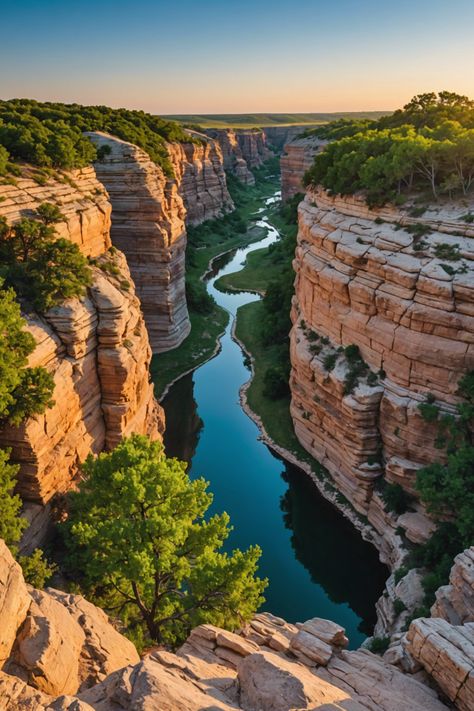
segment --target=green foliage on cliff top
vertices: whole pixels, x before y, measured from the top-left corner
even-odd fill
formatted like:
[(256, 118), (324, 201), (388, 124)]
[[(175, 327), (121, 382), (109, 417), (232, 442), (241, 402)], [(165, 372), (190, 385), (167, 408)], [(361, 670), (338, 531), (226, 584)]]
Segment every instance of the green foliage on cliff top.
[(13, 287), (18, 295), (37, 310), (44, 311), (56, 305), (66, 298), (83, 295), (86, 286), (91, 283), (91, 276), (87, 261), (77, 245), (64, 238), (58, 238), (54, 224), (64, 219), (56, 205), (44, 203), (39, 206), (36, 219), (24, 218), (10, 226), (5, 219), (0, 217), (0, 274), (7, 287)]
[[(41, 167), (68, 169), (84, 167), (96, 159), (97, 153), (90, 140), (81, 134), (85, 131), (103, 131), (138, 145), (145, 150), (156, 163), (162, 166), (166, 173), (172, 175), (172, 170), (165, 145), (165, 141), (190, 142), (194, 141), (178, 123), (140, 111), (124, 109), (114, 109), (104, 106), (82, 106), (78, 104), (43, 103), (27, 99), (0, 100), (0, 146), (7, 151), (11, 160), (22, 161)], [(0, 173), (8, 157), (0, 150)]]
[(135, 434), (124, 440), (111, 452), (88, 458), (84, 467), (87, 478), (79, 484), (79, 491), (70, 494), (70, 516), (64, 528), (74, 570), (83, 570), (85, 587), (110, 610), (118, 611), (130, 628), (145, 626), (149, 639), (174, 645), (183, 641), (194, 626), (209, 622), (229, 629), (239, 627), (250, 619), (263, 601), (262, 594), (267, 582), (256, 577), (260, 549), (256, 546), (245, 551), (221, 552), (230, 531), (228, 514), (206, 515), (213, 498), (204, 479), (191, 480), (186, 472), (187, 464), (164, 456), (162, 445)]
[(359, 190), (365, 191), (369, 205), (380, 205), (390, 200), (397, 201), (403, 199), (403, 194), (430, 190), (435, 199), (442, 195), (467, 194), (474, 184), (474, 100), (449, 92), (441, 92), (437, 94), (425, 94), (414, 97), (404, 108), (375, 122), (339, 122), (315, 131), (315, 135), (332, 140), (324, 151), (316, 156), (313, 165), (305, 175), (305, 184), (321, 185), (334, 193), (351, 194)]

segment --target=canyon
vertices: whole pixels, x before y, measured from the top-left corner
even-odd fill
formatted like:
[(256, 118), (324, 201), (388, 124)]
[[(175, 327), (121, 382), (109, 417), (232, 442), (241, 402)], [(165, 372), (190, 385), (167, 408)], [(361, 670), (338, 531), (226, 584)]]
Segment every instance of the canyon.
[[(473, 224), (462, 219), (467, 206), (428, 208), (421, 219), (410, 216), (408, 208), (369, 208), (360, 197), (335, 197), (320, 189), (308, 189), (300, 205), (291, 334), (291, 413), (299, 442), (325, 469), (337, 491), (366, 522), (381, 557), (393, 571), (401, 565), (405, 551), (401, 534), (413, 544), (426, 542), (435, 526), (418, 500), (414, 484), (417, 469), (441, 456), (436, 446), (436, 427), (422, 419), (419, 407), (431, 395), (442, 412), (451, 413), (460, 401), (457, 386), (460, 375), (474, 368)], [(43, 366), (55, 376), (54, 406), (17, 427), (2, 425), (0, 444), (12, 449), (12, 461), (20, 464), (18, 487), (30, 525), (20, 547), (31, 552), (43, 538), (56, 500), (73, 486), (86, 455), (111, 448), (133, 431), (162, 439), (165, 427), (163, 408), (156, 402), (150, 377), (151, 355), (176, 348), (191, 330), (185, 295), (186, 227), (223, 216), (235, 207), (226, 184), (226, 170), (247, 186), (255, 180), (251, 171), (272, 156), (268, 146), (289, 140), (281, 160), (283, 198), (302, 192), (302, 177), (324, 142), (287, 132), (213, 129), (205, 136), (193, 131), (190, 143), (169, 143), (167, 148), (175, 177), (170, 177), (138, 146), (100, 131), (88, 134), (97, 146), (108, 149), (93, 167), (66, 172), (40, 185), (26, 173), (12, 185), (0, 185), (0, 212), (10, 223), (33, 213), (42, 202), (54, 202), (65, 216), (56, 231), (78, 245), (91, 262), (93, 282), (83, 299), (70, 299), (43, 314), (25, 313), (28, 328), (38, 343), (29, 364)], [(266, 611), (236, 634), (206, 624), (196, 628), (176, 654), (157, 648), (140, 658), (136, 650), (99, 609), (78, 596), (51, 589), (40, 591), (25, 585), (20, 569), (0, 541), (0, 697), (10, 708), (116, 711), (129, 708), (250, 709), (328, 708), (363, 709), (444, 709), (449, 701), (463, 711), (474, 706), (474, 548), (459, 554), (453, 566), (449, 585), (440, 588), (429, 618), (414, 619), (404, 632), (409, 614), (395, 615), (395, 602), (400, 599), (409, 610), (417, 607), (422, 595), (418, 570), (398, 580), (392, 575), (377, 606), (376, 636), (392, 638), (383, 659), (364, 649), (349, 651), (342, 626), (317, 618), (293, 625)], [(387, 511), (379, 489), (381, 481), (400, 484), (414, 501), (413, 510), (397, 516)], [(356, 345), (369, 370), (350, 393), (345, 385), (350, 365), (342, 349)], [(450, 274), (436, 255), (436, 247), (447, 244), (459, 248), (462, 268)], [(429, 225), (422, 249), (405, 226)], [(328, 355), (335, 367), (326, 368)]]

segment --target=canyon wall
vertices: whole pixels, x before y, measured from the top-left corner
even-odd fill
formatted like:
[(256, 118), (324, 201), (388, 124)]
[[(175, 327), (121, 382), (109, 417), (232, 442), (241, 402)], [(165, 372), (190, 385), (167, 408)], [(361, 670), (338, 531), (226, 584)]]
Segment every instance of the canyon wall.
[(207, 220), (219, 217), (234, 209), (234, 205), (227, 188), (223, 153), (219, 143), (208, 136), (191, 130), (190, 133), (198, 142), (180, 143), (171, 143), (167, 145), (169, 155), (174, 171), (178, 191), (183, 200), (186, 211), (186, 224), (197, 225)]
[[(473, 226), (463, 221), (468, 205), (426, 211), (422, 218), (409, 217), (408, 211), (389, 207), (371, 210), (359, 197), (330, 197), (322, 190), (308, 191), (299, 208), (299, 230), (294, 264), (296, 277), (292, 314), (291, 351), (291, 411), (298, 440), (327, 470), (337, 488), (379, 533), (383, 557), (391, 566), (398, 564), (396, 528), (401, 527), (410, 541), (419, 543), (427, 539), (434, 528), (416, 497), (414, 485), (418, 468), (443, 456), (436, 446), (437, 426), (424, 420), (418, 407), (430, 397), (442, 412), (452, 413), (461, 396), (456, 392), (461, 375), (474, 367), (474, 271)], [(380, 480), (400, 484), (413, 498), (412, 510), (398, 516), (386, 512), (378, 489)], [(351, 383), (354, 370), (354, 349), (347, 357), (342, 349), (354, 343), (367, 367), (357, 384)], [(418, 222), (431, 228), (421, 239), (402, 228)], [(458, 249), (459, 259), (446, 264), (435, 252)]]
[(313, 136), (307, 137), (296, 137), (289, 142), (285, 144), (280, 160), (282, 200), (285, 201), (292, 197), (296, 194), (304, 192), (303, 179), (305, 172), (312, 166), (315, 155), (323, 149), (327, 142)]
[(268, 146), (277, 153), (281, 153), (284, 149), (285, 145), (290, 142), (299, 137), (305, 130), (313, 128), (313, 126), (306, 124), (300, 125), (278, 126), (266, 126), (262, 128), (266, 138)]
[(88, 134), (96, 145), (109, 147), (110, 153), (95, 165), (98, 178), (106, 186), (112, 205), (111, 237), (113, 244), (125, 254), (143, 311), (152, 351), (158, 353), (178, 346), (189, 333), (190, 327), (185, 294), (185, 259), (186, 237), (185, 223), (186, 211), (175, 180), (166, 177), (160, 167), (156, 165), (141, 148), (106, 134), (98, 132)]
[(206, 133), (218, 142), (222, 151), (223, 159), (224, 169), (234, 175), (240, 182), (250, 185), (254, 185), (255, 179), (244, 158), (239, 144), (236, 132), (232, 129), (207, 129)]
[(25, 314), (28, 329), (38, 343), (29, 360), (29, 366), (44, 366), (54, 377), (54, 405), (43, 414), (28, 419), (16, 428), (5, 424), (0, 430), (0, 446), (12, 448), (11, 460), (20, 464), (18, 490), (26, 505), (26, 514), (32, 523), (22, 544), (27, 551), (35, 547), (35, 536), (42, 534), (48, 517), (47, 505), (58, 494), (68, 490), (78, 472), (79, 465), (89, 453), (112, 447), (124, 436), (134, 432), (145, 433), (154, 438), (161, 436), (164, 426), (164, 417), (154, 398), (149, 372), (151, 350), (139, 303), (124, 255), (110, 246), (109, 226), (111, 209), (104, 187), (96, 180), (93, 168), (68, 173), (66, 182), (51, 180), (42, 187), (26, 177), (18, 179), (16, 186), (1, 186), (0, 215), (5, 215), (9, 222), (33, 214), (35, 207), (47, 200), (57, 205), (67, 219), (56, 226), (59, 234), (76, 242), (84, 253), (94, 257), (92, 265), (93, 283), (84, 298), (67, 300), (40, 316), (35, 313)]
[(273, 155), (271, 150), (267, 146), (265, 133), (259, 129), (241, 129), (235, 131), (242, 155), (249, 169), (261, 167), (260, 166)]
[[(316, 618), (294, 625), (268, 613), (258, 614), (236, 634), (208, 624), (197, 626), (175, 654), (159, 647), (145, 653), (141, 661), (131, 642), (118, 633), (104, 613), (81, 597), (50, 588), (40, 591), (26, 586), (21, 570), (0, 540), (0, 694), (5, 711), (16, 711), (22, 707), (36, 711), (107, 711), (161, 709), (186, 709), (190, 711), (252, 709), (267, 711), (325, 708), (352, 711), (439, 711), (447, 709), (437, 692), (437, 687), (462, 711), (472, 709), (474, 677), (472, 672), (474, 653), (469, 623), (456, 627), (442, 619), (416, 619), (399, 646), (400, 654), (396, 665), (366, 650), (346, 651), (348, 642), (343, 627), (327, 620)], [(465, 551), (465, 561), (472, 561), (472, 551)]]

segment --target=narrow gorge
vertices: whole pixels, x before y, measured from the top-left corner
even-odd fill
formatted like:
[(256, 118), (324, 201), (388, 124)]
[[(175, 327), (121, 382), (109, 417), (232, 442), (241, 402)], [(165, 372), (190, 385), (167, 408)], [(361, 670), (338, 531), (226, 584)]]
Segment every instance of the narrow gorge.
[[(471, 375), (474, 371), (474, 204), (468, 192), (461, 198), (384, 200), (359, 190), (338, 191), (315, 179), (315, 172), (339, 138), (305, 125), (252, 128), (183, 126), (138, 112), (97, 107), (69, 108), (59, 104), (59, 118), (91, 152), (83, 166), (43, 170), (21, 157), (0, 182), (1, 253), (19, 262), (2, 272), (2, 291), (17, 285), (24, 329), (35, 341), (26, 366), (46, 373), (53, 384), (52, 399), (20, 421), (0, 419), (0, 445), (17, 471), (15, 489), (6, 487), (6, 496), (19, 496), (27, 526), (18, 539), (0, 543), (0, 709), (101, 711), (161, 709), (275, 711), (318, 708), (397, 711), (474, 708), (474, 548), (454, 542), (452, 549), (433, 553), (439, 572), (426, 553), (439, 531), (451, 530), (458, 516), (427, 504), (417, 476), (429, 466), (444, 467), (471, 436)], [(29, 231), (41, 222), (46, 237), (75, 244), (89, 272), (82, 289), (43, 308), (33, 305), (17, 268), (27, 261)], [(42, 545), (54, 564), (47, 586), (31, 580), (19, 554), (30, 556)], [(171, 588), (158, 626), (136, 586), (152, 559), (159, 562), (144, 590), (154, 589), (153, 615)], [(132, 577), (127, 588), (119, 577), (105, 584), (106, 569), (115, 553)], [(98, 483), (97, 531), (81, 508), (81, 496), (92, 496)], [(101, 538), (93, 585), (87, 579), (87, 542)], [(31, 115), (46, 125), (54, 108), (32, 102)], [(184, 524), (168, 502), (174, 497), (191, 508)], [(103, 503), (116, 485), (121, 494), (109, 512)], [(165, 513), (153, 520), (151, 490)], [(173, 544), (178, 549), (173, 571), (158, 572), (171, 561)], [(141, 523), (130, 537), (127, 527), (137, 512)], [(134, 604), (144, 618), (139, 622), (129, 611)], [(232, 575), (242, 588), (228, 591)], [(213, 539), (200, 549), (203, 531)], [(144, 473), (150, 471), (154, 478), (148, 490)], [(19, 248), (10, 248), (18, 234), (23, 240)], [(207, 588), (214, 577), (220, 581), (217, 590)], [(133, 549), (144, 534), (143, 551)]]

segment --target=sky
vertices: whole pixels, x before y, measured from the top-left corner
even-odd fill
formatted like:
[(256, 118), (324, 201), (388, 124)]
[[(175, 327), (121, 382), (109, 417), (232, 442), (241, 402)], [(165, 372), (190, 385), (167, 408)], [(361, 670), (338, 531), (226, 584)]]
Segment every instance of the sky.
[(416, 93), (446, 89), (474, 97), (474, 0), (286, 0), (114, 0), (2, 0), (0, 19), (0, 98), (28, 97), (36, 99), (143, 109), (158, 114), (188, 113), (315, 112), (369, 110), (392, 110), (404, 104)]

